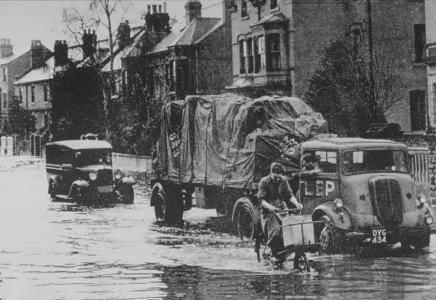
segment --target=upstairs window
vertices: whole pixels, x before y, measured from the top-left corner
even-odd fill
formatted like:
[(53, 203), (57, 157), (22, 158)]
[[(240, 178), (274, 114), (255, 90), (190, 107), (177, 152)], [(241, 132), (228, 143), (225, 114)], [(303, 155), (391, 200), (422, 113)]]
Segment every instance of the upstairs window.
[(4, 93), (3, 96), (3, 108), (5, 108), (6, 110), (7, 106), (7, 102), (8, 100), (7, 93)]
[(35, 102), (35, 87), (33, 84), (31, 87), (31, 103), (34, 104)]
[(253, 55), (253, 39), (251, 38), (250, 37), (247, 41), (247, 48), (248, 66), (248, 73), (253, 73), (254, 60)]
[(280, 62), (281, 58), (280, 47), (280, 35), (278, 34), (270, 34), (268, 37), (268, 70), (271, 71), (280, 70), (281, 67)]
[(248, 16), (248, 5), (247, 1), (249, 0), (241, 0), (241, 17), (243, 18)]
[(264, 36), (258, 36), (254, 39), (255, 67), (255, 73), (257, 73), (261, 70), (265, 69), (265, 49)]
[(414, 25), (414, 36), (415, 56), (415, 62), (422, 62), (423, 60), (425, 48), (426, 39), (425, 35), (426, 33), (425, 24), (418, 24)]
[(278, 1), (276, 0), (270, 0), (270, 9), (273, 9), (277, 8), (278, 4)]
[(44, 113), (44, 127), (48, 127), (48, 113), (46, 110)]
[(48, 88), (46, 83), (44, 83), (44, 102), (48, 102)]
[(246, 48), (246, 42), (243, 40), (239, 42), (240, 50), (240, 74), (245, 74), (246, 72), (245, 66)]

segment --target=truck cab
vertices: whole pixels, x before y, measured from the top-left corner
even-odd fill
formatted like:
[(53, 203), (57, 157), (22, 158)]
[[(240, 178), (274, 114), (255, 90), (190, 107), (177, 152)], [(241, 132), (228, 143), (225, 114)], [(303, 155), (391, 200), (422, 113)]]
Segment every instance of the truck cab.
[(424, 194), (419, 194), (414, 180), (411, 175), (408, 149), (404, 144), (386, 140), (372, 140), (356, 138), (332, 138), (321, 140), (315, 140), (302, 143), (301, 148), (302, 153), (299, 188), (300, 201), (304, 206), (303, 214), (311, 214), (314, 221), (324, 220), (324, 225), (316, 229), (322, 248), (327, 252), (332, 252), (339, 247), (352, 241), (371, 244), (393, 244), (401, 241), (402, 246), (420, 248), (428, 246), (430, 241), (430, 226), (433, 222), (434, 216), (432, 209), (428, 204)]

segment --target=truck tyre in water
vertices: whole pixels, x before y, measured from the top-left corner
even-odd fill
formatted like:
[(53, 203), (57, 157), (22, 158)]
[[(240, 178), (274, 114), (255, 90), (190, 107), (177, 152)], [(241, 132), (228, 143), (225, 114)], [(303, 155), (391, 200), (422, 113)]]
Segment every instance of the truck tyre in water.
[(167, 222), (170, 224), (177, 224), (182, 221), (184, 209), (183, 204), (183, 196), (182, 191), (180, 187), (174, 184), (166, 184), (163, 188), (163, 190), (158, 191), (153, 195), (155, 203), (155, 214), (157, 221), (162, 220)]
[(329, 221), (323, 217), (322, 220), (324, 220), (324, 226), (321, 231), (319, 235), (320, 249), (323, 253), (330, 254), (334, 252), (335, 243), (334, 242), (334, 231), (332, 226), (331, 226)]
[(401, 241), (401, 247), (406, 250), (409, 250), (411, 245), (414, 249), (421, 249), (429, 246), (430, 244), (430, 233), (420, 236), (418, 236), (418, 238), (412, 240), (404, 241), (406, 240)]
[(165, 202), (164, 197), (161, 192), (158, 192), (153, 196), (157, 198), (155, 198), (155, 203), (154, 207), (155, 215), (157, 221), (161, 221), (164, 220), (165, 216)]

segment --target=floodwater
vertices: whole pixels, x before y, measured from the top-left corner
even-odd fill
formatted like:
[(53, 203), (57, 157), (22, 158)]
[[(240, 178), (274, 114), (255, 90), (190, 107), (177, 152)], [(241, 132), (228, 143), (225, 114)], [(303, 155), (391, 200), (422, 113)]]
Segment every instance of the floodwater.
[(185, 215), (186, 224), (185, 228), (170, 228), (155, 223), (153, 210), (149, 206), (148, 192), (143, 185), (136, 185), (135, 205), (119, 205), (107, 208), (88, 208), (65, 203), (51, 203), (47, 194), (47, 186), (43, 164), (33, 164), (0, 171), (0, 299), (249, 299), (436, 299), (436, 236), (432, 236), (431, 248), (425, 251), (404, 253), (398, 248), (378, 256), (346, 255), (325, 256), (311, 255), (310, 260), (312, 271), (307, 273), (298, 273), (291, 270), (291, 262), (286, 263), (284, 270), (276, 271), (257, 262), (252, 245), (246, 245), (214, 223), (215, 211), (194, 209)]

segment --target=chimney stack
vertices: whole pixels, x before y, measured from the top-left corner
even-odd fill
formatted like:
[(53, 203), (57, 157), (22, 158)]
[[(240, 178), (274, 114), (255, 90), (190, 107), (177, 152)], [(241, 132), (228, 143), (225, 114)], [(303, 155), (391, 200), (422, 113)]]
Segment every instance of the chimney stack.
[(90, 57), (96, 53), (97, 39), (97, 37), (94, 29), (92, 33), (91, 32), (90, 28), (87, 33), (85, 29), (82, 38), (83, 59)]
[(118, 28), (117, 36), (118, 40), (118, 44), (119, 48), (123, 48), (130, 44), (130, 26), (128, 21), (127, 20), (123, 23), (122, 21), (119, 25)]
[(197, 18), (201, 18), (201, 12), (202, 4), (198, 1), (200, 0), (190, 0), (185, 4), (186, 14), (186, 25), (188, 25), (193, 19)]
[(8, 57), (12, 55), (13, 55), (13, 47), (10, 42), (10, 39), (1, 39), (0, 42), (0, 56), (1, 58)]
[(44, 61), (44, 48), (40, 40), (33, 40), (31, 41), (30, 58), (30, 67), (31, 69), (35, 69), (39, 68), (43, 65)]
[(66, 65), (68, 61), (68, 46), (65, 40), (61, 41), (62, 40), (57, 40), (55, 41), (54, 50), (54, 59), (55, 67)]

